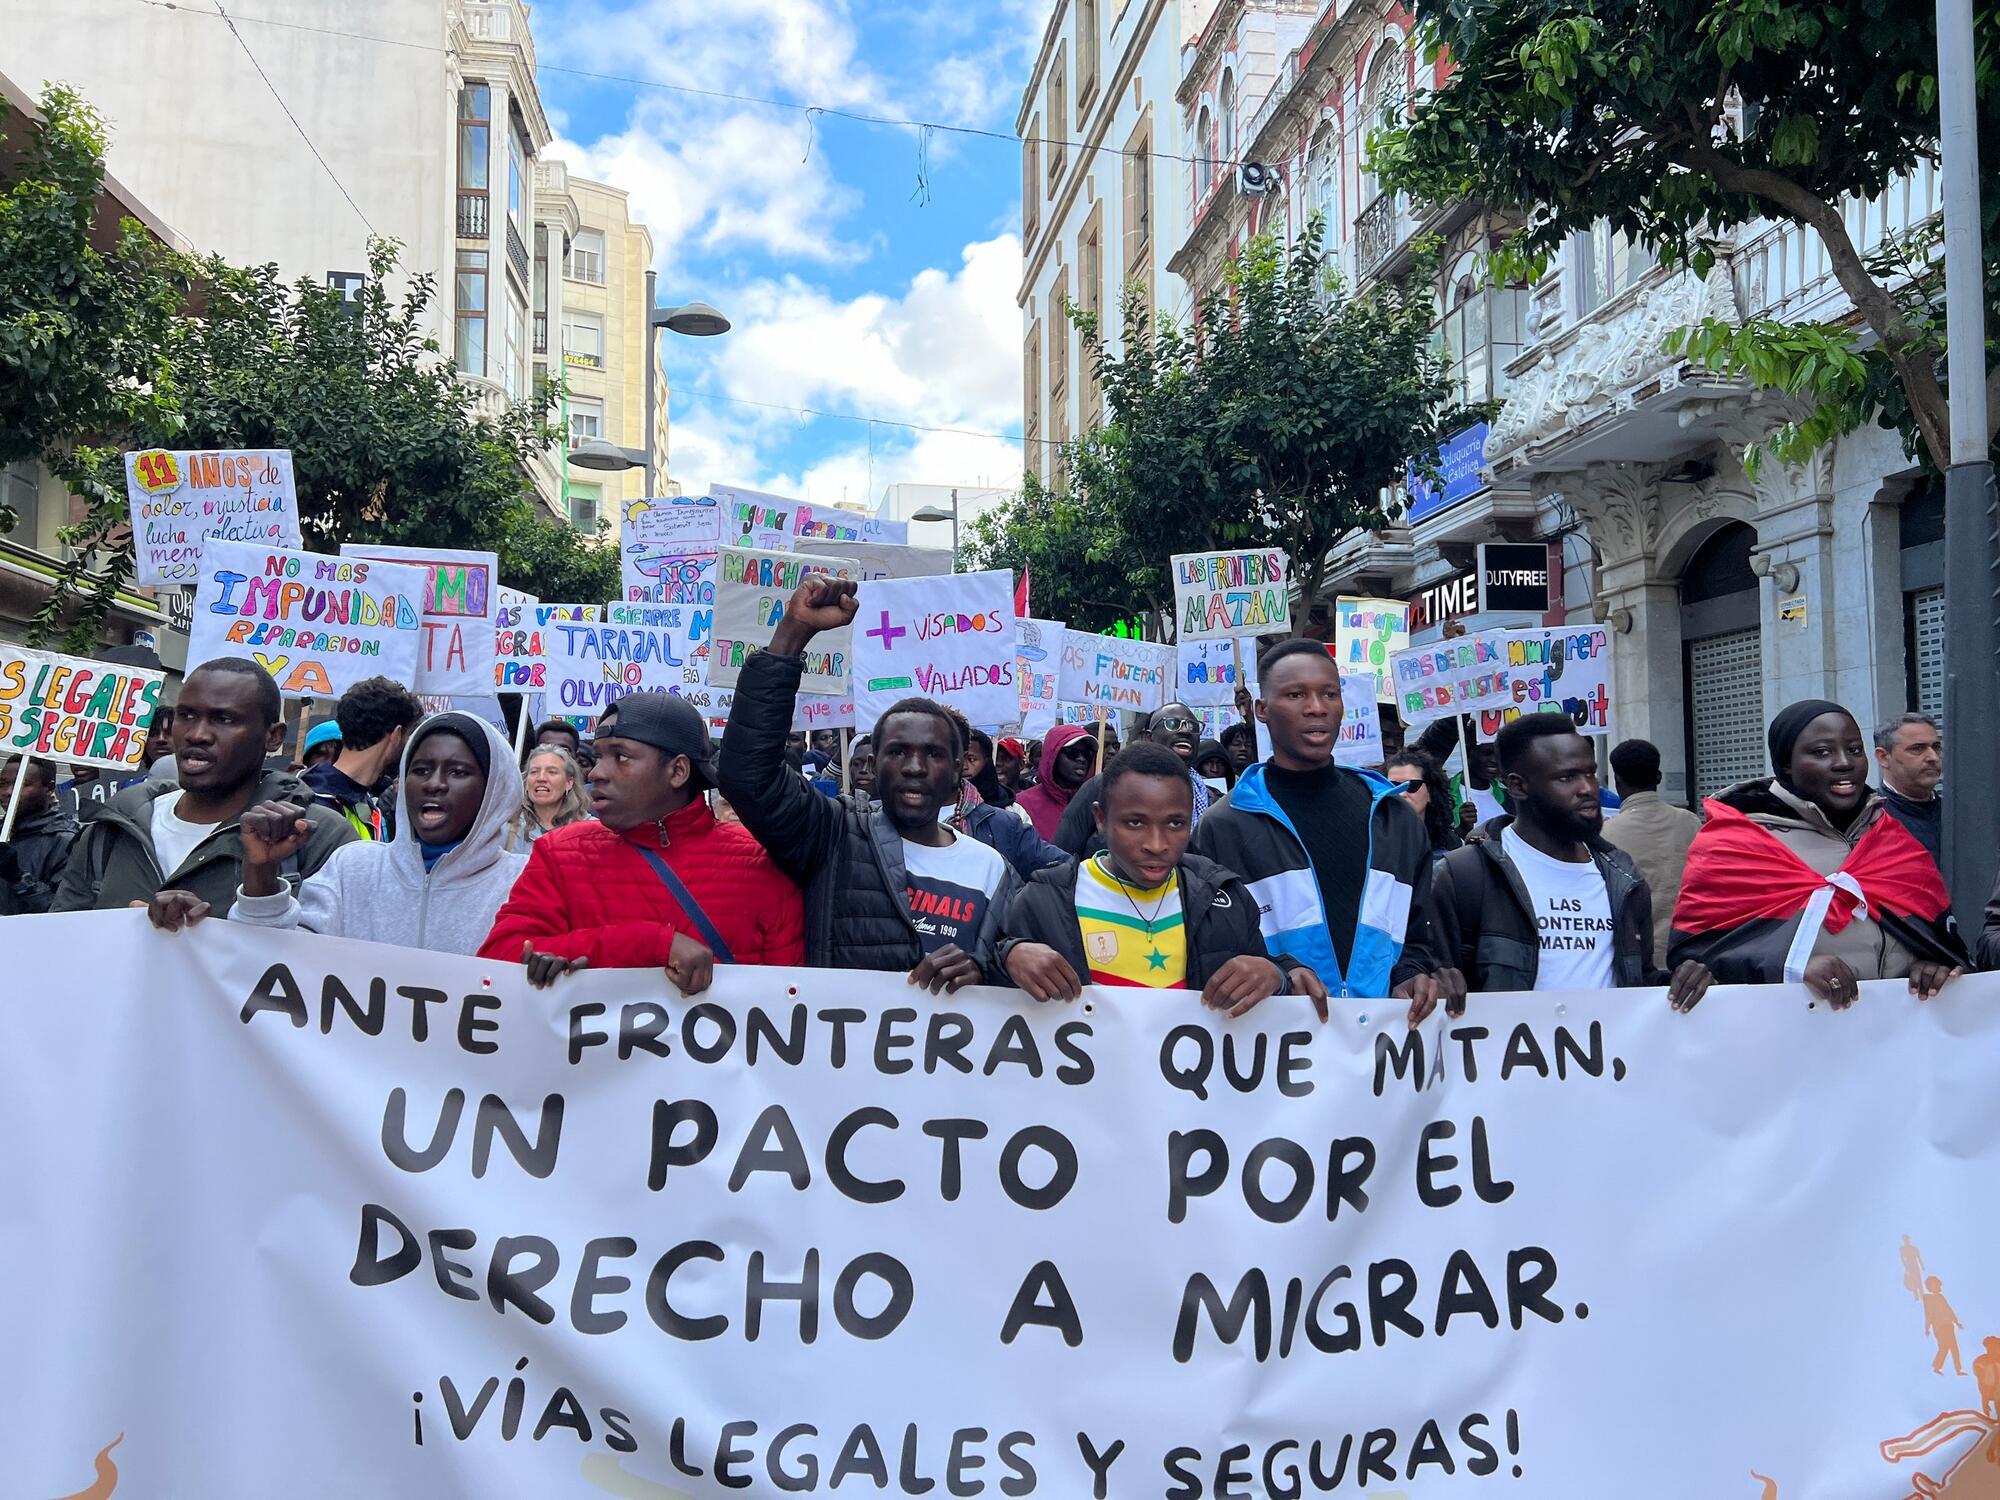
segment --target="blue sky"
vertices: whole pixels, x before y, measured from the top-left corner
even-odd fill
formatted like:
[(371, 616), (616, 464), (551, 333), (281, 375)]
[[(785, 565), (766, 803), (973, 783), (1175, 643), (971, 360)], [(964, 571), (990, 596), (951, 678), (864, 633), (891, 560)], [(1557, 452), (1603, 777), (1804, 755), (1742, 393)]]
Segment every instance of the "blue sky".
[[(1015, 484), (1021, 467), (1019, 443), (762, 409), (747, 401), (996, 434), (1020, 432), (1019, 159), (1012, 122), (1050, 0), (570, 0), (539, 0), (533, 11), (543, 98), (560, 137), (554, 150), (577, 172), (624, 188), (653, 235), (663, 303), (700, 297), (722, 308), (737, 326), (720, 340), (666, 339), (672, 398), (671, 473), (691, 493), (723, 481), (825, 502), (875, 500), (886, 483)], [(1003, 140), (888, 127), (562, 72), (562, 68), (1003, 133)]]

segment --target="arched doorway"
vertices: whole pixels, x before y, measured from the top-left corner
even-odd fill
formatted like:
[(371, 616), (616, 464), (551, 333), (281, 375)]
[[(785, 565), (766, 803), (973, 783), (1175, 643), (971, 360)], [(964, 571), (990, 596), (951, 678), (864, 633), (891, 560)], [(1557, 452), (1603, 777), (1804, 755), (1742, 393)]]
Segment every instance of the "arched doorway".
[(1682, 572), (1680, 607), (1690, 789), (1697, 809), (1701, 799), (1740, 781), (1767, 774), (1765, 702), (1758, 580), (1750, 565), (1757, 534), (1747, 523), (1731, 522), (1719, 528), (1698, 547)]

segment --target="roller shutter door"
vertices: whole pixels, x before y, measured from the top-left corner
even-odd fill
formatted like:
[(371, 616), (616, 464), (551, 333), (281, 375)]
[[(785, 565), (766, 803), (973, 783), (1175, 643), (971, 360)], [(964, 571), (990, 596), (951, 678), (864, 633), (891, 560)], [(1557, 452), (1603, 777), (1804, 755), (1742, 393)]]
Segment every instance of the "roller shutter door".
[(1689, 702), (1692, 714), (1694, 759), (1692, 778), (1697, 799), (1713, 794), (1737, 782), (1768, 774), (1760, 629), (1754, 628), (1689, 643)]

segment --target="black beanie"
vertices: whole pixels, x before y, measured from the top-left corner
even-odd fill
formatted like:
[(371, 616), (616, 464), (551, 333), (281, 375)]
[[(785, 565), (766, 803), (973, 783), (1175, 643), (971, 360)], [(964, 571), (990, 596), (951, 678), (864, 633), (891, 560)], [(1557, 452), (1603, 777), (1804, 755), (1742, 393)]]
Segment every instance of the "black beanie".
[(1797, 740), (1810, 723), (1823, 715), (1834, 714), (1853, 718), (1843, 706), (1824, 699), (1808, 699), (1795, 702), (1782, 709), (1772, 721), (1768, 731), (1768, 744), (1773, 770), (1780, 782), (1790, 788), (1789, 763)]
[(485, 775), (491, 775), (492, 747), (483, 723), (472, 716), (461, 712), (445, 712), (431, 716), (420, 723), (410, 741), (410, 754), (429, 736), (438, 732), (447, 732), (461, 739), (468, 747)]

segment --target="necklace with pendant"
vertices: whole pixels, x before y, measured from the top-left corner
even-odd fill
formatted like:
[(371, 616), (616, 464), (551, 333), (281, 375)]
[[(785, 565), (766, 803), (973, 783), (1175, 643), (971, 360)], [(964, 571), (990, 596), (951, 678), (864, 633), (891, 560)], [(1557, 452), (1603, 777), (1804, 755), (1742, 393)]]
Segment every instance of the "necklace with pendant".
[(1151, 916), (1141, 910), (1132, 890), (1116, 872), (1110, 869), (1108, 863), (1100, 856), (1098, 861), (1100, 869), (1111, 877), (1133, 910), (1135, 917), (1144, 927), (1149, 939), (1153, 937), (1166, 900), (1172, 893), (1172, 878), (1166, 883), (1155, 903)]

